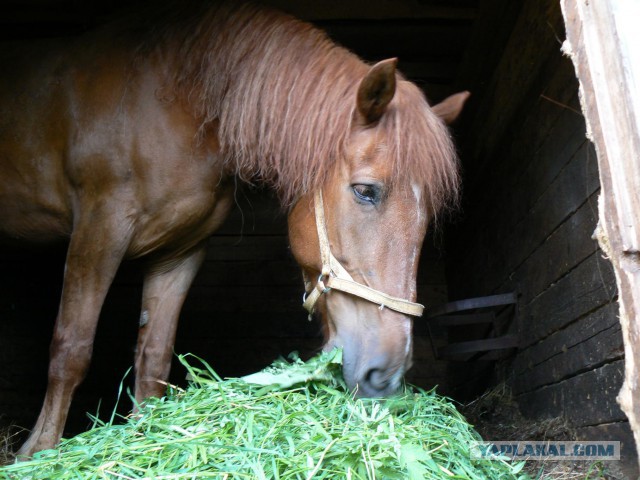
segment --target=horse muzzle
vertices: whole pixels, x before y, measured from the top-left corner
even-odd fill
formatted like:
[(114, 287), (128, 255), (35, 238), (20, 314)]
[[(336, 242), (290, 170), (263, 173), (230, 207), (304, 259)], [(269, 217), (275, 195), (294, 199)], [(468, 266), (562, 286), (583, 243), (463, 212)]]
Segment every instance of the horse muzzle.
[(343, 375), (349, 389), (354, 392), (357, 397), (364, 398), (375, 398), (386, 397), (394, 394), (401, 388), (403, 377), (409, 365), (410, 356), (396, 360), (388, 353), (381, 350), (377, 352), (363, 352), (358, 346), (347, 343), (343, 345)]

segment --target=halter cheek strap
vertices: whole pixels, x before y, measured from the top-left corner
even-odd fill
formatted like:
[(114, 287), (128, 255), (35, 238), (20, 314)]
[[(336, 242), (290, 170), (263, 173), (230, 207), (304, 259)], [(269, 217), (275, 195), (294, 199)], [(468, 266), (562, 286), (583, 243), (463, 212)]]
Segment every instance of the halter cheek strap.
[(314, 197), (315, 216), (322, 264), (322, 271), (314, 288), (304, 296), (303, 306), (311, 315), (315, 309), (315, 305), (321, 295), (327, 293), (331, 290), (338, 290), (351, 295), (357, 296), (373, 303), (380, 305), (380, 309), (386, 308), (412, 316), (420, 317), (424, 309), (423, 305), (389, 295), (372, 288), (356, 282), (335, 257), (331, 253), (324, 212), (324, 204), (321, 190), (318, 190)]

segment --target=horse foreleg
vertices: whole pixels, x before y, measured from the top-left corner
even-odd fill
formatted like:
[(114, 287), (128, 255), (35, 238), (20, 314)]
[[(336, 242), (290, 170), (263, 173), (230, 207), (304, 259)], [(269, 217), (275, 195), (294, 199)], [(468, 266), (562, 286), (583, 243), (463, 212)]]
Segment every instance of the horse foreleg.
[(126, 249), (126, 239), (120, 226), (108, 221), (104, 224), (81, 221), (72, 234), (66, 260), (62, 295), (51, 344), (47, 391), (39, 417), (28, 439), (18, 452), (18, 456), (31, 456), (34, 452), (55, 447), (60, 439), (66, 420), (74, 391), (83, 379), (90, 361), (96, 328), (102, 304)]
[(139, 403), (150, 396), (163, 396), (170, 369), (179, 314), (191, 284), (205, 256), (205, 251), (203, 246), (169, 268), (166, 264), (150, 269), (144, 280), (142, 308), (135, 363), (136, 371), (135, 399)]

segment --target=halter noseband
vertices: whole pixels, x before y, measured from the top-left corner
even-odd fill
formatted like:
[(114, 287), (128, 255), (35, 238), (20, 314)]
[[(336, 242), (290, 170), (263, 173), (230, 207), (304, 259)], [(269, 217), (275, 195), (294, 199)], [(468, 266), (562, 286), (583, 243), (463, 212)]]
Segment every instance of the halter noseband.
[(356, 282), (335, 257), (331, 253), (324, 212), (324, 205), (322, 191), (318, 190), (314, 197), (315, 216), (320, 248), (322, 271), (315, 286), (303, 299), (303, 306), (309, 313), (310, 318), (316, 303), (322, 294), (327, 293), (331, 290), (338, 290), (364, 299), (370, 302), (380, 305), (381, 310), (385, 307), (398, 312), (413, 316), (420, 317), (424, 309), (423, 305), (389, 295), (372, 288)]

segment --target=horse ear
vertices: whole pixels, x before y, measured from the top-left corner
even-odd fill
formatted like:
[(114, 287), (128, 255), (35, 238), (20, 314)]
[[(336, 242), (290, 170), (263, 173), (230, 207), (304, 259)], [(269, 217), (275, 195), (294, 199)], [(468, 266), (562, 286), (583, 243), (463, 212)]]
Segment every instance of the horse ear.
[(448, 125), (450, 125), (457, 119), (461, 112), (465, 103), (471, 94), (469, 91), (464, 91), (452, 95), (446, 98), (441, 102), (431, 107), (433, 112), (437, 115)]
[(358, 111), (364, 120), (365, 124), (370, 124), (380, 119), (386, 110), (395, 93), (396, 85), (396, 80), (395, 76), (397, 61), (396, 57), (375, 64), (360, 83), (357, 94), (357, 107)]

